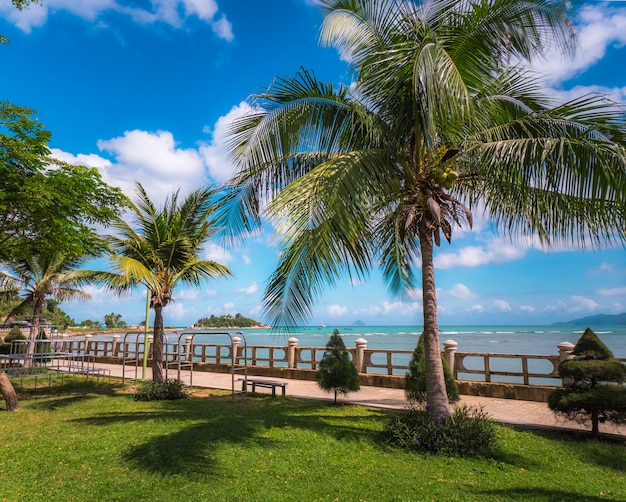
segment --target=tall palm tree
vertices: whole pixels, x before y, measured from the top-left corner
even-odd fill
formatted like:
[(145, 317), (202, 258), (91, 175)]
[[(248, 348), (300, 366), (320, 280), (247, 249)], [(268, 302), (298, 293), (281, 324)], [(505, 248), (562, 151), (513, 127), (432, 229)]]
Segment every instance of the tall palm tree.
[(351, 89), (320, 82), (308, 71), (276, 80), (267, 91), (252, 97), (253, 112), (233, 124), (229, 149), (240, 170), (231, 183), (223, 224), (235, 234), (258, 226), (264, 209), (282, 235), (280, 260), (265, 293), (265, 307), (274, 324), (296, 324), (306, 319), (325, 284), (332, 284), (345, 273), (362, 277), (378, 262), (391, 291), (399, 296), (417, 285), (414, 271), (420, 257), (427, 377), (427, 399), (434, 417), (450, 412), (441, 362), (433, 254), (442, 234), (449, 242), (455, 225), (471, 225), (471, 209), (480, 204), (486, 215), (512, 236), (536, 235), (547, 246), (562, 242), (593, 246), (625, 241), (626, 162), (623, 115), (600, 97), (589, 96), (555, 107), (545, 98), (535, 76), (521, 66), (510, 66), (509, 61), (526, 61), (544, 51), (553, 42), (566, 52), (574, 47), (573, 31), (564, 4), (547, 0), (406, 1), (402, 0), (323, 0), (322, 42), (337, 47), (354, 72), (355, 82)]
[(233, 275), (227, 267), (216, 262), (199, 258), (202, 246), (213, 234), (216, 228), (211, 218), (215, 208), (212, 204), (216, 194), (214, 190), (207, 188), (196, 190), (179, 203), (177, 191), (168, 197), (161, 209), (154, 206), (141, 184), (137, 183), (138, 202), (130, 205), (136, 227), (119, 217), (112, 225), (120, 234), (110, 237), (109, 242), (112, 253), (110, 257), (114, 272), (99, 272), (90, 277), (97, 283), (103, 284), (113, 291), (123, 293), (138, 285), (146, 286), (150, 295), (150, 307), (155, 311), (152, 373), (154, 381), (163, 381), (163, 345), (164, 333), (163, 310), (173, 299), (174, 288), (179, 284), (198, 286), (202, 280)]
[[(10, 315), (23, 313), (27, 307), (32, 308), (33, 316), (29, 332), (29, 341), (26, 354), (31, 356), (34, 352), (36, 339), (39, 332), (40, 317), (49, 297), (60, 302), (73, 299), (84, 300), (89, 299), (90, 295), (80, 289), (82, 282), (76, 279), (76, 268), (88, 257), (84, 256), (78, 257), (65, 255), (58, 252), (52, 252), (47, 254), (34, 254), (7, 262), (7, 269), (0, 271), (0, 286), (4, 286), (4, 292), (10, 294), (15, 291), (22, 291), (22, 300), (11, 310)], [(25, 361), (27, 365), (32, 361), (27, 357)]]

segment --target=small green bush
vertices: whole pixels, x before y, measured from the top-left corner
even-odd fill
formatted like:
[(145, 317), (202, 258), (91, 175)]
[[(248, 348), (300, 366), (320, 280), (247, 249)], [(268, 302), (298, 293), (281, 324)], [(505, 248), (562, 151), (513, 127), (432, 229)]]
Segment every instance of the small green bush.
[[(406, 375), (405, 382), (405, 395), (409, 401), (417, 403), (424, 403), (426, 400), (426, 370), (425, 351), (424, 334), (422, 333), (418, 339), (418, 343), (413, 353), (409, 366), (409, 370)], [(449, 402), (452, 403), (459, 401), (460, 397), (459, 392), (458, 385), (446, 360), (442, 355), (442, 363), (444, 371), (445, 384)]]
[(386, 425), (383, 434), (385, 441), (391, 446), (411, 450), (420, 453), (468, 457), (487, 455), (494, 445), (497, 437), (495, 424), (482, 409), (464, 405), (456, 408), (450, 416), (435, 419), (426, 407), (412, 407), (392, 417)]
[(188, 397), (189, 393), (182, 381), (175, 379), (167, 379), (163, 381), (150, 381), (141, 383), (136, 392), (134, 398), (137, 401), (173, 400), (183, 399)]
[[(14, 340), (27, 340), (27, 338), (17, 326), (14, 326), (4, 338), (4, 343), (0, 347), (0, 354), (7, 354), (11, 353), (11, 345)], [(24, 352), (26, 348), (26, 344), (20, 344), (17, 348), (17, 353), (20, 353)]]
[(336, 328), (326, 345), (323, 357), (319, 364), (319, 368), (316, 374), (316, 379), (320, 388), (334, 391), (334, 402), (337, 403), (337, 395), (360, 390), (360, 379), (357, 368), (352, 361), (338, 330)]

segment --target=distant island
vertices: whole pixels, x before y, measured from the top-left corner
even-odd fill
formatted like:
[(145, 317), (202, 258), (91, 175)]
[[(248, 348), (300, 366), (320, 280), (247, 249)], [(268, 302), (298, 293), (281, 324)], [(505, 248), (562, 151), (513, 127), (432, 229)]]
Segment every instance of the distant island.
[(626, 325), (626, 312), (612, 315), (608, 314), (600, 314), (572, 320), (564, 322), (559, 322), (552, 324), (555, 325), (588, 326), (590, 327), (597, 326), (617, 326)]
[(229, 314), (220, 316), (211, 315), (210, 317), (199, 319), (192, 327), (192, 329), (214, 328), (267, 328), (269, 327), (256, 320), (245, 317), (238, 313), (237, 312), (234, 316)]

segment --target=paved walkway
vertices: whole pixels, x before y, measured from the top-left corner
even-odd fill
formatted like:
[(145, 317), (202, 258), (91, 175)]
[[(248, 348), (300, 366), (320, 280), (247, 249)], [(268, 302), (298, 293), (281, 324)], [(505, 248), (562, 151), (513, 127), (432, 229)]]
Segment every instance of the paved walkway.
[[(577, 423), (559, 418), (549, 409), (546, 403), (506, 399), (501, 399), (462, 395), (460, 403), (476, 407), (481, 406), (491, 418), (500, 423), (522, 427), (554, 429), (589, 430), (589, 426), (583, 426)], [(362, 386), (360, 391), (341, 396), (339, 401), (375, 407), (402, 409), (408, 405), (403, 390), (368, 386)], [(288, 396), (306, 399), (333, 400), (334, 394), (321, 390), (315, 381), (273, 378), (264, 378), (287, 383), (286, 391)], [(232, 378), (230, 374), (194, 371), (192, 385), (196, 387), (232, 390)], [(600, 432), (620, 436), (626, 439), (626, 426), (617, 427), (611, 424), (600, 424)], [(121, 365), (98, 363), (98, 367), (109, 369), (112, 376), (122, 377), (123, 369)], [(126, 367), (126, 378), (135, 379), (135, 368)], [(189, 371), (182, 371), (181, 380), (189, 385)], [(256, 387), (258, 393), (271, 393), (270, 389)], [(170, 369), (169, 378), (177, 378), (177, 372)], [(147, 369), (147, 378), (151, 377), (150, 367)], [(141, 367), (137, 373), (141, 379)], [(237, 385), (237, 391), (242, 388)]]

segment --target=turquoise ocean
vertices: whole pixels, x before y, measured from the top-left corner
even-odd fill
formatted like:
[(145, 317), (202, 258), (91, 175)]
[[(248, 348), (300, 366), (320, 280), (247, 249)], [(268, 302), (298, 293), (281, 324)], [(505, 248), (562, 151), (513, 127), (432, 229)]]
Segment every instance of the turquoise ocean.
[[(562, 342), (576, 343), (586, 327), (558, 325), (538, 326), (506, 326), (487, 325), (483, 326), (440, 326), (440, 339), (442, 343), (446, 340), (453, 340), (458, 342), (458, 352), (482, 352), (512, 354), (533, 354), (546, 355), (558, 353), (557, 345)], [(338, 330), (348, 348), (354, 347), (356, 339), (362, 338), (367, 341), (367, 347), (373, 349), (400, 350), (414, 350), (421, 331), (421, 326), (334, 326), (328, 325), (294, 329), (288, 333), (274, 331), (270, 329), (249, 329), (239, 330), (244, 336), (248, 346), (286, 346), (288, 338), (293, 337), (298, 338), (298, 345), (302, 347), (324, 347), (334, 329)], [(613, 352), (616, 358), (626, 358), (626, 326), (589, 326)], [(195, 343), (226, 343), (219, 335), (205, 335), (198, 333), (194, 338)]]

